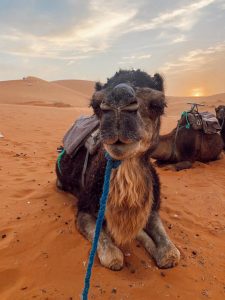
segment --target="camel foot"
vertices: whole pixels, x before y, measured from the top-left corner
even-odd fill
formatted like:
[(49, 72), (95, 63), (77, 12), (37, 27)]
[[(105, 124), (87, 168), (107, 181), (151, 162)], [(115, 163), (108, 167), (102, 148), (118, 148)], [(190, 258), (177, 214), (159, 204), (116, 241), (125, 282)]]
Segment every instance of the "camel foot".
[(110, 245), (108, 245), (108, 247), (104, 249), (99, 249), (98, 252), (98, 256), (101, 264), (105, 267), (110, 269), (114, 271), (118, 271), (122, 269), (123, 267), (124, 261), (124, 257), (122, 252), (119, 248), (112, 244)]
[(157, 251), (155, 258), (157, 265), (160, 268), (171, 268), (176, 266), (177, 265), (178, 265), (180, 258), (180, 251), (173, 245), (169, 245), (168, 247), (158, 248)]

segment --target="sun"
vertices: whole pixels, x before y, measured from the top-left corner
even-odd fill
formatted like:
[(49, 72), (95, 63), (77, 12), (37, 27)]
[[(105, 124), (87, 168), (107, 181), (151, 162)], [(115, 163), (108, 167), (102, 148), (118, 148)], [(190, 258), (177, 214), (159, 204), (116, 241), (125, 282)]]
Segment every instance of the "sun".
[(193, 90), (192, 88), (191, 95), (191, 96), (195, 97), (199, 97), (203, 96), (203, 89), (201, 88), (194, 88)]
[(201, 93), (199, 92), (195, 92), (193, 95), (193, 96), (198, 97), (202, 96), (201, 95)]

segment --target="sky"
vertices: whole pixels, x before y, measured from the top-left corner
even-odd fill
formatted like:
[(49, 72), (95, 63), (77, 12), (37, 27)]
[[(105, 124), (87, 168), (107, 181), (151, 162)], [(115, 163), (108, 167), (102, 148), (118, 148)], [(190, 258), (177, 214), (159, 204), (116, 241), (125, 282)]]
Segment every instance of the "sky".
[(35, 76), (46, 80), (77, 79), (100, 81), (104, 82), (120, 69), (141, 69), (152, 75), (157, 72), (163, 75), (165, 82), (165, 91), (167, 95), (182, 96), (202, 96), (225, 92), (225, 0), (202, 0), (198, 1), (190, 0), (156, 0), (115, 0), (111, 1), (91, 0), (0, 0), (0, 80), (20, 79), (27, 76)]

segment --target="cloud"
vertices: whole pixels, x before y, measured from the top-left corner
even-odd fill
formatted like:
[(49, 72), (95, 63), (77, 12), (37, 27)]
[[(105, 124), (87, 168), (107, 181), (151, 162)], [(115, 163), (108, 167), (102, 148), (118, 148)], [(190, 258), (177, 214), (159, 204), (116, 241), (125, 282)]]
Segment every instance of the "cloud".
[[(54, 31), (49, 24), (46, 24), (47, 16), (43, 19), (45, 22), (40, 24), (38, 33), (31, 27), (29, 32), (30, 17), (28, 26), (25, 31), (25, 23), (22, 27), (4, 27), (0, 36), (0, 48), (2, 53), (18, 56), (56, 59), (69, 61), (88, 58), (93, 55), (108, 50), (119, 37), (129, 32), (144, 31), (158, 28), (173, 27), (183, 30), (190, 29), (197, 20), (197, 15), (200, 10), (214, 2), (216, 0), (202, 0), (197, 3), (193, 3), (171, 11), (162, 13), (155, 17), (149, 22), (139, 22), (140, 16), (141, 4), (134, 4), (134, 2), (126, 0), (122, 2), (118, 0), (111, 2), (107, 2), (103, 0), (91, 0), (86, 8), (86, 12), (85, 17), (76, 20), (75, 16), (69, 23), (68, 21), (67, 28), (64, 23), (61, 30), (58, 25)], [(186, 40), (183, 34), (171, 40), (171, 44), (179, 43)], [(45, 27), (49, 29), (45, 33)], [(139, 57), (134, 59), (145, 59)], [(53, 20), (51, 15), (50, 21)]]
[(46, 33), (44, 31), (37, 34), (30, 32), (25, 32), (15, 28), (9, 28), (0, 35), (0, 48), (2, 53), (7, 53), (13, 55), (19, 56), (38, 57), (65, 60), (70, 60), (84, 59), (91, 56), (92, 54), (104, 51), (110, 47), (113, 41), (121, 35), (120, 29), (131, 19), (136, 15), (137, 11), (135, 8), (124, 7), (123, 10), (118, 4), (117, 8), (118, 1), (114, 1), (113, 4), (107, 4), (100, 0), (92, 0), (88, 9), (88, 15), (77, 24), (70, 26), (62, 31)]
[(127, 56), (122, 57), (122, 60), (117, 63), (120, 65), (124, 65), (133, 67), (134, 65), (138, 63), (139, 64), (141, 60), (146, 60), (152, 57), (152, 55), (150, 54), (137, 54), (133, 55)]
[(225, 41), (221, 43), (214, 46), (209, 47), (206, 49), (195, 49), (191, 51), (190, 51), (184, 56), (180, 57), (177, 61), (173, 62), (168, 62), (161, 68), (161, 72), (168, 73), (175, 73), (189, 71), (198, 69), (208, 65), (211, 62), (216, 59), (216, 54), (224, 52), (225, 55)]
[[(92, 0), (85, 6), (85, 17), (76, 19), (76, 13), (73, 18), (61, 28), (57, 25), (53, 31), (53, 26), (46, 23), (48, 14), (42, 19), (44, 24), (40, 24), (37, 34), (34, 30), (30, 21), (30, 17), (28, 18), (29, 24), (25, 24), (21, 27), (13, 23), (14, 27), (3, 27), (0, 36), (0, 52), (22, 57), (43, 58), (72, 61), (86, 59), (92, 56), (106, 51), (122, 36), (130, 32), (136, 32), (149, 30), (159, 28), (164, 28), (166, 33), (168, 27), (174, 27), (181, 30), (189, 30), (197, 20), (198, 12), (217, 0), (202, 0), (168, 12), (161, 13), (148, 22), (140, 22), (140, 15), (143, 1), (138, 3), (126, 0), (122, 1), (116, 0), (111, 2), (107, 2), (103, 0)], [(176, 44), (187, 40), (183, 34), (168, 40), (168, 44)], [(149, 57), (136, 57), (132, 59), (144, 59)], [(49, 21), (53, 22), (52, 14)], [(70, 1), (67, 0), (67, 6)], [(34, 23), (36, 25), (37, 19)]]
[[(217, 43), (224, 37), (223, 17), (224, 13), (224, 0), (209, 0), (189, 1), (185, 0), (179, 1), (161, 1), (157, 2), (145, 0), (116, 0), (112, 1), (98, 0), (90, 0), (86, 1), (78, 0), (35, 0), (29, 1), (23, 0), (17, 1), (0, 0), (0, 57), (5, 66), (0, 71), (1, 78), (10, 78), (39, 72), (37, 75), (46, 70), (48, 78), (73, 78), (76, 71), (76, 78), (82, 77), (86, 78), (88, 73), (89, 79), (103, 80), (111, 75), (119, 67), (129, 67), (142, 68), (146, 70), (159, 70), (159, 66), (163, 66), (165, 72), (172, 74), (180, 72), (191, 70), (195, 70), (200, 67), (204, 69), (207, 63), (214, 59), (214, 53), (222, 55)], [(210, 42), (214, 47), (204, 48)], [(218, 58), (215, 62), (217, 66), (221, 65)]]
[(171, 44), (175, 44), (180, 43), (188, 40), (187, 39), (184, 35), (183, 35), (182, 35), (175, 37), (171, 42)]
[(190, 4), (182, 8), (176, 9), (172, 11), (160, 14), (149, 22), (145, 22), (143, 23), (137, 24), (130, 28), (129, 31), (143, 31), (157, 29), (155, 28), (173, 27), (180, 30), (190, 30), (197, 21), (198, 21), (199, 11), (204, 8), (215, 2), (217, 0), (201, 0), (201, 1)]
[(146, 59), (151, 57), (153, 55), (149, 54), (140, 54), (138, 55), (125, 56), (121, 58), (127, 60), (127, 59), (129, 60), (133, 59), (132, 60), (138, 59), (138, 60), (142, 59)]

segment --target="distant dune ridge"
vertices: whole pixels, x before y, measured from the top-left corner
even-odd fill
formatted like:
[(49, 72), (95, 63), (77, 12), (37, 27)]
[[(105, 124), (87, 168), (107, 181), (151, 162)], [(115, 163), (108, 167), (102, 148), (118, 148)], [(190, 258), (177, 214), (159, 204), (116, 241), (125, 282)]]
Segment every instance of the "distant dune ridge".
[(0, 103), (11, 104), (25, 104), (45, 106), (47, 105), (56, 106), (66, 106), (87, 107), (91, 95), (94, 89), (94, 82), (77, 80), (66, 80), (51, 82), (46, 81), (39, 78), (33, 77), (27, 77), (21, 80), (0, 81)]
[(80, 94), (87, 95), (87, 94), (89, 95), (93, 92), (95, 83), (96, 82), (84, 80), (56, 80), (58, 81), (53, 81), (52, 83), (61, 85), (62, 86), (66, 87), (80, 93)]
[[(94, 81), (80, 80), (60, 80), (49, 82), (36, 77), (28, 76), (20, 80), (0, 81), (0, 103), (9, 104), (23, 104), (39, 106), (44, 106), (67, 107), (71, 106), (76, 107), (87, 107), (91, 96), (94, 90), (95, 83)], [(178, 112), (179, 106), (183, 104), (183, 109), (188, 108), (187, 102), (196, 102), (206, 105), (205, 110), (208, 107), (212, 108), (225, 102), (225, 92), (220, 94), (203, 97), (178, 97), (168, 96), (167, 99), (169, 106), (168, 111), (172, 110)]]

